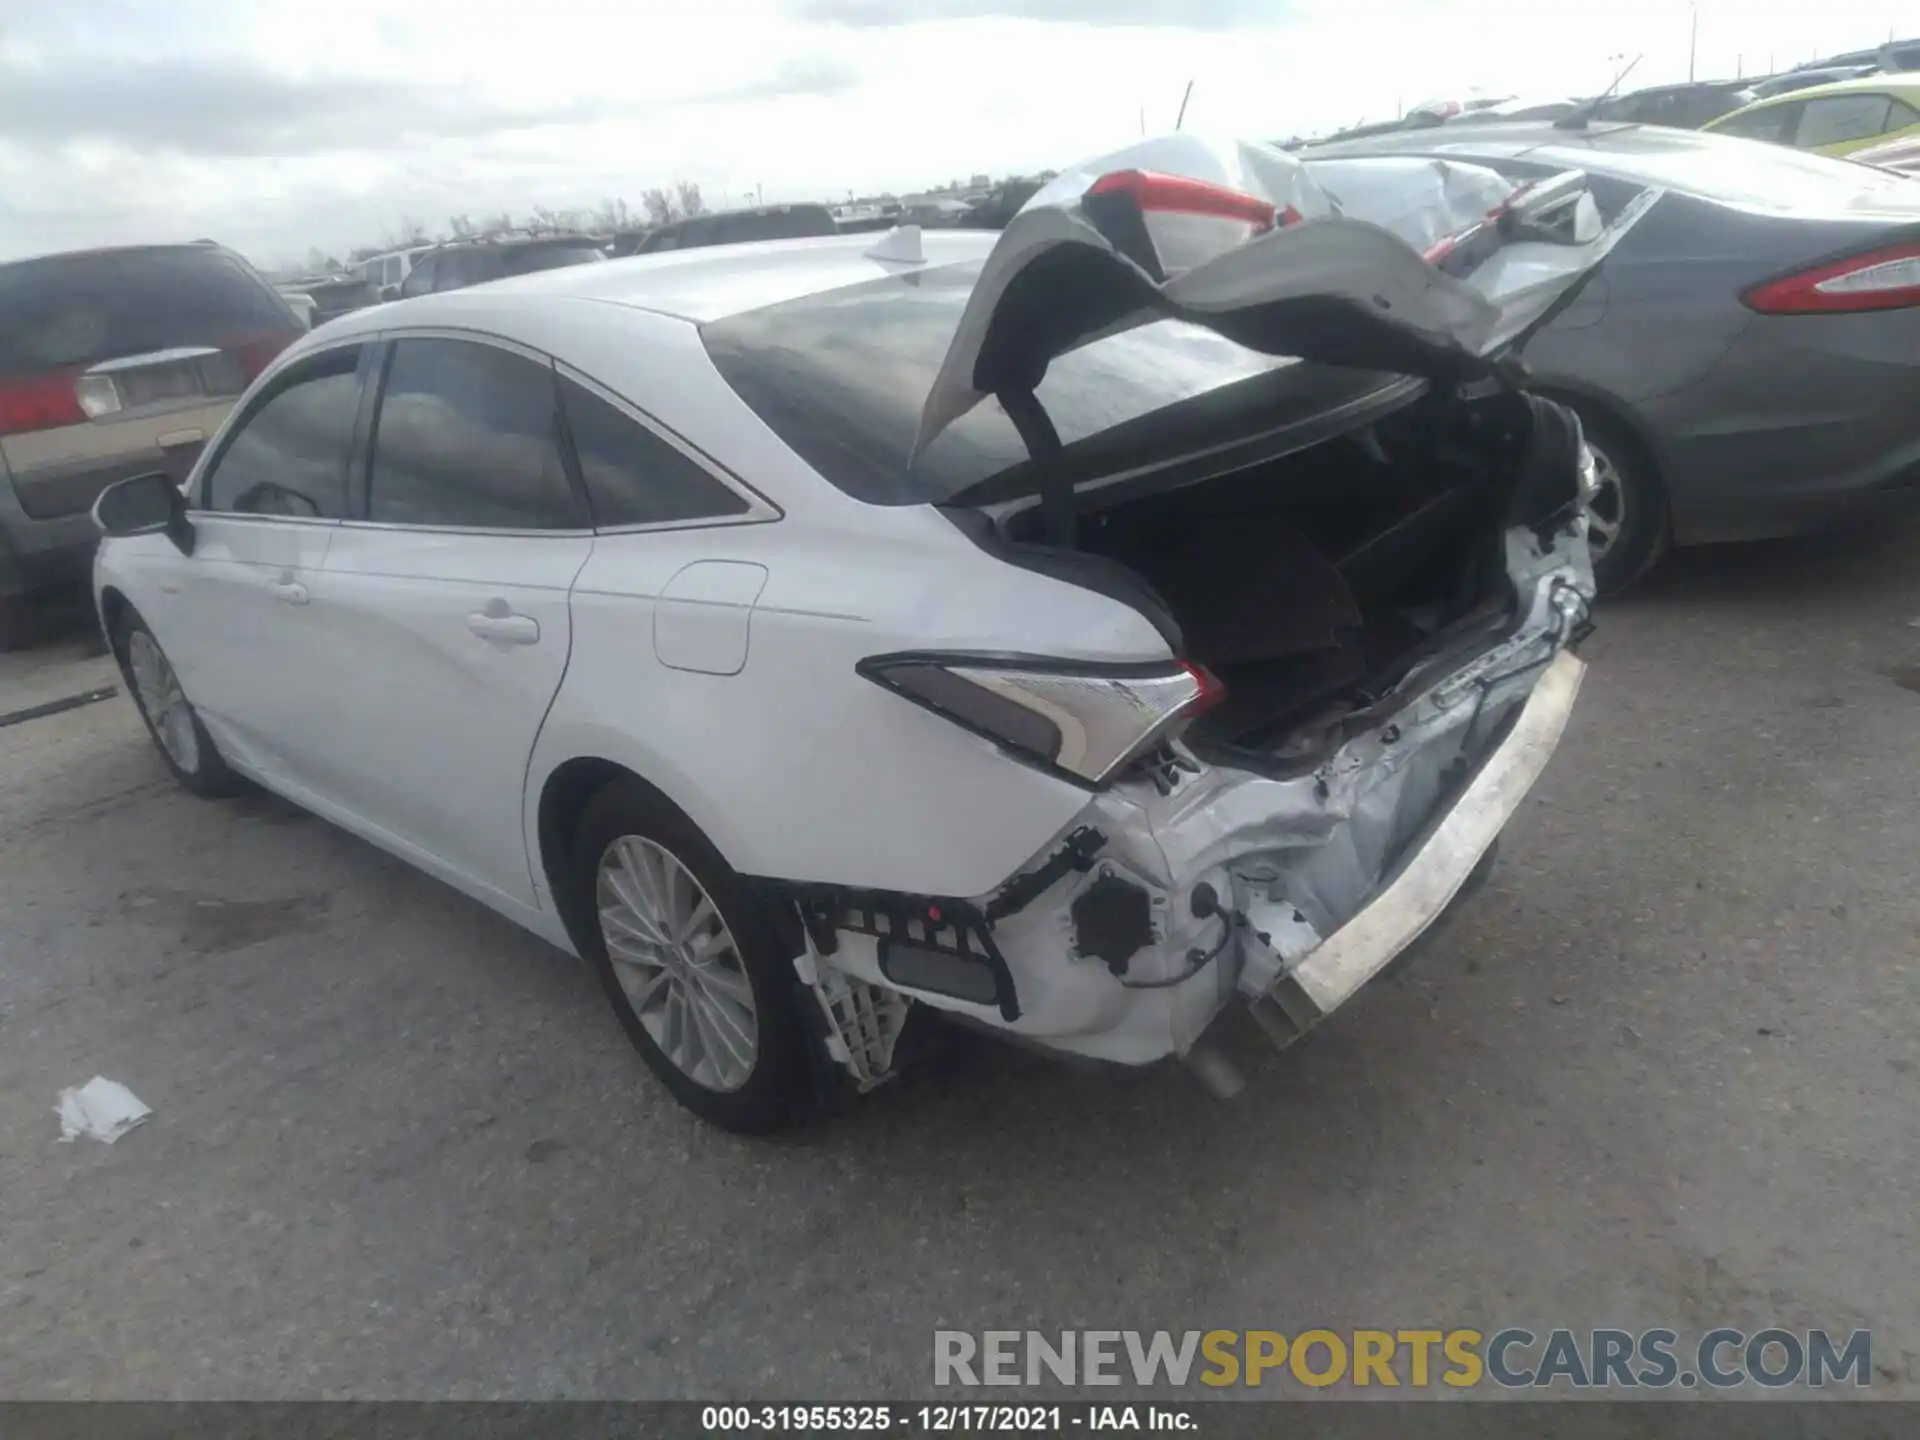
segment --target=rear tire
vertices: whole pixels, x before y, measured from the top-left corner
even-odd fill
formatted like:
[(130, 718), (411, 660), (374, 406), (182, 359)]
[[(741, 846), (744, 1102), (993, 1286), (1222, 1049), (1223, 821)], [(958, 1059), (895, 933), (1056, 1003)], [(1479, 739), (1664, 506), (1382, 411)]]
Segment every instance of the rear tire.
[(126, 687), (165, 764), (185, 788), (204, 799), (233, 795), (240, 787), (239, 777), (231, 770), (180, 687), (177, 677), (147, 625), (129, 609), (121, 616), (114, 630), (112, 647)]
[(616, 780), (590, 800), (579, 824), (570, 879), (578, 940), (621, 1024), (646, 1064), (681, 1104), (711, 1125), (756, 1136), (782, 1129), (799, 1117), (808, 1088), (800, 1004), (804, 999), (772, 914), (689, 819), (640, 782)]
[(1594, 499), (1589, 518), (1589, 536), (1597, 589), (1603, 594), (1619, 594), (1640, 581), (1663, 559), (1671, 544), (1668, 498), (1653, 461), (1642, 443), (1613, 418), (1590, 404), (1568, 402), (1579, 416), (1586, 441), (1594, 455), (1601, 487)]

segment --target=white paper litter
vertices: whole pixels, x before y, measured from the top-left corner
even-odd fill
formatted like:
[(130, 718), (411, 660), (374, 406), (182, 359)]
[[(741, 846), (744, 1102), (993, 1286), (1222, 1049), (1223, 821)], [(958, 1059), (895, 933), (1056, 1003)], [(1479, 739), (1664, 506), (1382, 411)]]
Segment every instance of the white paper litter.
[(153, 1112), (122, 1083), (96, 1076), (82, 1087), (66, 1087), (60, 1092), (58, 1110), (62, 1131), (60, 1139), (65, 1144), (84, 1134), (110, 1145), (150, 1118)]

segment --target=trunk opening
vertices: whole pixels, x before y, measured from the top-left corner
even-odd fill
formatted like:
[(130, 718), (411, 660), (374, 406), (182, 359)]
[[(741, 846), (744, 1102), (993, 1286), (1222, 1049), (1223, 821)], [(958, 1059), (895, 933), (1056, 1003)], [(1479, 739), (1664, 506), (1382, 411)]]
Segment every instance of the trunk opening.
[[(1082, 499), (1075, 549), (1116, 564), (1146, 583), (1179, 628), (1186, 658), (1210, 669), (1227, 685), (1227, 699), (1186, 732), (1189, 746), (1253, 752), (1276, 764), (1311, 761), (1341, 734), (1348, 718), (1377, 704), (1422, 659), (1458, 648), (1462, 659), (1500, 640), (1519, 619), (1505, 560), (1504, 533), (1513, 526), (1558, 523), (1578, 500), (1578, 426), (1568, 413), (1549, 402), (1510, 392), (1464, 402), (1432, 397), (1360, 431), (1214, 479), (1096, 509)], [(1039, 506), (1008, 518), (1008, 538), (1031, 544), (1044, 532)]]

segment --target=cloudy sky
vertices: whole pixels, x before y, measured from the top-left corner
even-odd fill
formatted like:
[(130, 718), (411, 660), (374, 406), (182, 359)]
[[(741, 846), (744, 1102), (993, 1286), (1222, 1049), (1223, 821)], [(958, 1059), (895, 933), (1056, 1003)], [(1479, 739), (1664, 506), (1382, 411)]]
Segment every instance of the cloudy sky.
[[(1386, 116), (1438, 93), (1469, 88), (1542, 96), (1603, 89), (1622, 57), (1642, 55), (1632, 85), (1686, 78), (1690, 11), (1684, 0), (699, 0), (321, 0), (0, 0), (0, 259), (86, 245), (213, 236), (268, 264), (379, 241), (409, 218), (441, 231), (449, 215), (584, 206), (682, 179), (699, 181), (710, 204), (908, 190), (971, 174), (1058, 167), (1140, 135), (1172, 126), (1184, 84), (1195, 81), (1187, 128), (1273, 138)], [(1701, 0), (1700, 74), (1753, 70), (1888, 39), (1912, 0)]]

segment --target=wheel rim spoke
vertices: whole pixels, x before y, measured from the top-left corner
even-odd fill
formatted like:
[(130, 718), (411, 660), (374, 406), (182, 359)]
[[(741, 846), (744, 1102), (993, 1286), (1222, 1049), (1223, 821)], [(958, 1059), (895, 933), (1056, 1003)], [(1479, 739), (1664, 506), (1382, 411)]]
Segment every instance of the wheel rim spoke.
[(198, 769), (198, 742), (191, 709), (174, 673), (153, 639), (143, 630), (136, 630), (128, 641), (127, 662), (136, 699), (162, 749), (181, 770), (192, 773)]
[(727, 920), (694, 873), (666, 848), (647, 837), (628, 835), (611, 842), (602, 856), (596, 884), (601, 935), (626, 999), (646, 1035), (671, 1064), (701, 1087), (725, 1092), (738, 1089), (751, 1076), (758, 1053), (758, 1020), (751, 982)]
[(1588, 533), (1590, 552), (1596, 560), (1606, 555), (1618, 541), (1626, 523), (1626, 494), (1617, 470), (1609, 457), (1600, 451), (1594, 449), (1595, 475), (1595, 489), (1588, 506)]

